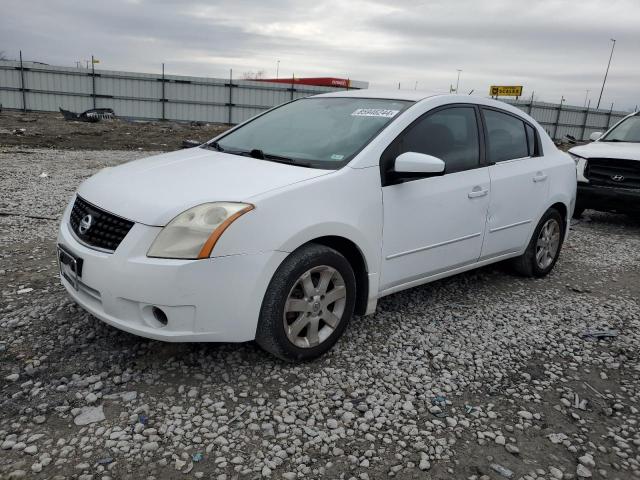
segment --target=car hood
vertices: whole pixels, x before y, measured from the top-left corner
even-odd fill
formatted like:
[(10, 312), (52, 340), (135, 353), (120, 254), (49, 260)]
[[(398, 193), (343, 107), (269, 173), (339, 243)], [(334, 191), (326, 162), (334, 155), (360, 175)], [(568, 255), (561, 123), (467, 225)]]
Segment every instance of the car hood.
[(196, 205), (216, 201), (250, 201), (251, 197), (288, 185), (331, 173), (332, 171), (294, 166), (198, 148), (193, 148), (145, 158), (102, 170), (81, 184), (77, 193), (90, 203), (119, 216), (141, 223), (154, 226), (163, 226), (180, 213)]
[(594, 142), (584, 145), (575, 147), (569, 150), (569, 152), (578, 156), (589, 159), (590, 158), (613, 158), (629, 160), (636, 160), (640, 161), (640, 143), (606, 142)]

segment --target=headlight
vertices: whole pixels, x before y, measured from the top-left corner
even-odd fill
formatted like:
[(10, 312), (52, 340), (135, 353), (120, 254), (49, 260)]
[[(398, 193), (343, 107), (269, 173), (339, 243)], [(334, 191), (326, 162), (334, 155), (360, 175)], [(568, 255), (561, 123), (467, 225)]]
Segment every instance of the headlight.
[(571, 157), (574, 161), (576, 165), (577, 183), (589, 183), (589, 179), (587, 178), (585, 174), (587, 171), (587, 159), (574, 154), (570, 152), (568, 152)]
[(243, 203), (215, 202), (200, 205), (192, 208), (178, 215), (165, 226), (158, 235), (148, 251), (147, 256), (152, 257), (180, 259), (199, 259), (208, 258), (218, 239), (229, 225), (243, 214), (253, 209), (254, 205)]
[(568, 152), (569, 154), (576, 164), (577, 165), (579, 161), (583, 159), (583, 157), (581, 157), (570, 152)]

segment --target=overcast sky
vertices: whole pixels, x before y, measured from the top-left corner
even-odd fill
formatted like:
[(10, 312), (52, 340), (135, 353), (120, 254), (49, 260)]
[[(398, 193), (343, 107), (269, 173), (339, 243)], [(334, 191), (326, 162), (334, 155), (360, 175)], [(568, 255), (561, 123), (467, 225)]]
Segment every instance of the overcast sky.
[(369, 81), (372, 88), (407, 88), (434, 91), (447, 91), (456, 81), (457, 69), (462, 69), (459, 91), (487, 94), (489, 85), (524, 85), (524, 97), (534, 92), (539, 100), (558, 102), (563, 95), (569, 104), (583, 105), (587, 88), (594, 106), (597, 101), (613, 38), (618, 40), (601, 106), (630, 109), (640, 104), (640, 0), (326, 0), (246, 0), (224, 1), (150, 0), (34, 0), (28, 1), (0, 0), (0, 50), (13, 59), (21, 48), (25, 59), (70, 66), (93, 55), (100, 59), (100, 68), (158, 72), (163, 61), (169, 74), (227, 77), (231, 67), (238, 78), (245, 72), (263, 70), (267, 76), (276, 76), (276, 61), (280, 59), (280, 76), (332, 76)]

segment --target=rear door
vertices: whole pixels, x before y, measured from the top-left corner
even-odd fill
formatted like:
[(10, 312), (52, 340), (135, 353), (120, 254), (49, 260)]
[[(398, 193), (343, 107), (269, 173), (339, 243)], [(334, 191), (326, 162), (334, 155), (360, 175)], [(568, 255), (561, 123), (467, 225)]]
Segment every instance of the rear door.
[(549, 174), (536, 129), (518, 116), (501, 110), (484, 107), (482, 108), (487, 148), (487, 158), (491, 183), (491, 196), (487, 220), (487, 228), (482, 249), (481, 260), (520, 251), (528, 244), (532, 231), (543, 212), (547, 200), (549, 183), (548, 178)]
[[(489, 169), (481, 163), (482, 156), (479, 125), (479, 111), (474, 105), (457, 105), (439, 108), (426, 114), (411, 125), (386, 149), (381, 160), (384, 217), (383, 238), (383, 254), (381, 274), (381, 290), (389, 290), (457, 267), (474, 263), (480, 255), (489, 201)], [(445, 174), (427, 178), (394, 180), (392, 175), (395, 158), (403, 152), (416, 152), (436, 156), (445, 162)]]

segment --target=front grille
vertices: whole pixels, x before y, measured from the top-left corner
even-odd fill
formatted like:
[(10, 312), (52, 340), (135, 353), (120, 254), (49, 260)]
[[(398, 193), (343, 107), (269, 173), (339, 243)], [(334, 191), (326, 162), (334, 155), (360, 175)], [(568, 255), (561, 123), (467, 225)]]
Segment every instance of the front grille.
[(603, 158), (595, 158), (593, 159), (588, 159), (585, 175), (593, 185), (599, 185), (611, 187), (628, 188), (633, 189), (640, 188), (640, 161)]
[[(80, 240), (89, 246), (108, 251), (115, 251), (132, 227), (134, 223), (105, 211), (87, 202), (77, 195), (70, 216), (70, 224), (73, 231)], [(86, 229), (88, 217), (91, 216), (90, 226)], [(83, 218), (85, 222), (83, 225)]]

